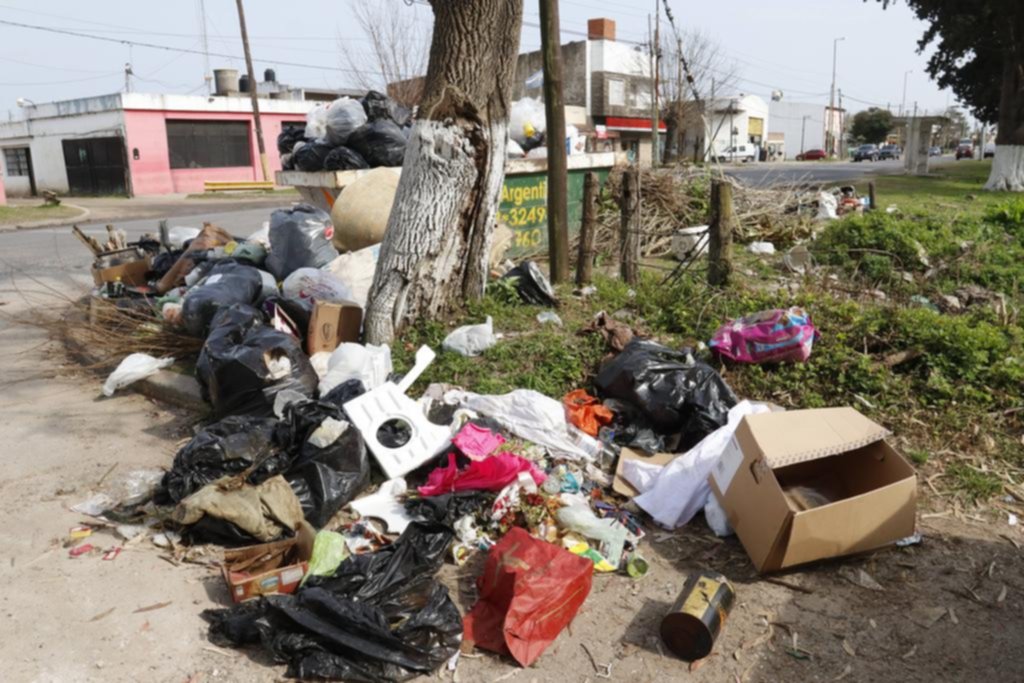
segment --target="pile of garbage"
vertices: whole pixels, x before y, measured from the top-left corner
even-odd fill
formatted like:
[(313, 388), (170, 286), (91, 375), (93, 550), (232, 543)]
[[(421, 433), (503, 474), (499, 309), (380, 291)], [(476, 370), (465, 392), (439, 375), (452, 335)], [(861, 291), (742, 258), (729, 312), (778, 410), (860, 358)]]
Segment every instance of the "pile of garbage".
[[(366, 263), (335, 252), (328, 214), (302, 204), (274, 212), (266, 228), (241, 241), (217, 227), (164, 231), (140, 278), (127, 284), (106, 267), (94, 295), (109, 305), (149, 309), (157, 322), (204, 340), (194, 371), (215, 417), (178, 450), (168, 470), (134, 478), (130, 495), (99, 495), (74, 509), (114, 525), (123, 539), (147, 538), (177, 554), (208, 546), (224, 548), (218, 567), (233, 604), (204, 612), (211, 639), (224, 646), (260, 648), (297, 678), (399, 680), (453, 666), (470, 645), (507, 656), (526, 667), (541, 657), (586, 602), (596, 572), (640, 581), (650, 570), (642, 551), (651, 524), (676, 530), (702, 512), (716, 535), (737, 534), (758, 570), (767, 571), (883, 546), (913, 532), (913, 469), (884, 441), (888, 432), (849, 408), (786, 412), (738, 398), (716, 369), (686, 349), (674, 349), (644, 338), (604, 313), (586, 331), (603, 336), (609, 351), (592, 384), (558, 399), (525, 388), (490, 396), (452, 385), (432, 384), (417, 398), (409, 394), (436, 354), (422, 346), (410, 371), (396, 375), (389, 347), (360, 344)], [(805, 310), (763, 311), (723, 325), (709, 345), (721, 358), (743, 363), (807, 362), (818, 334)], [(702, 634), (686, 622), (730, 609), (736, 593), (724, 576), (695, 574), (661, 628), (670, 651), (692, 660), (708, 655), (723, 619)], [(557, 294), (536, 264), (526, 261), (505, 273), (522, 303), (545, 307), (538, 319), (556, 321)], [(454, 330), (440, 352), (476, 356), (502, 342), (491, 320)], [(438, 575), (445, 563), (477, 571), (478, 601), (463, 615)], [(108, 395), (173, 361), (132, 353), (103, 385)], [(70, 551), (74, 558), (102, 551), (83, 541)]]
[(290, 128), (283, 130), (276, 140), (283, 169), (307, 172), (351, 170), (401, 166), (405, 155), (405, 148), (412, 124), (412, 112), (379, 92), (371, 91), (360, 100), (347, 97), (338, 98), (329, 104), (319, 105), (309, 112), (304, 129)]
[[(547, 157), (546, 136), (546, 122), (544, 104), (542, 100), (528, 97), (513, 102), (509, 116), (509, 138), (506, 156), (511, 159), (520, 158), (538, 159)], [(582, 154), (586, 152), (587, 140), (577, 127), (571, 124), (566, 126), (566, 150), (569, 155)]]

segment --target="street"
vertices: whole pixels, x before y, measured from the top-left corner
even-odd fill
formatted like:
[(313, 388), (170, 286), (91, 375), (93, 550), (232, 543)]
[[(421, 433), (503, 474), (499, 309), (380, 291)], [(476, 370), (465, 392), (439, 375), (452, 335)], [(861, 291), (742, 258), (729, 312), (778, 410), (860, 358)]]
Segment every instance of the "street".
[(741, 165), (728, 165), (724, 167), (726, 173), (749, 186), (760, 187), (795, 184), (833, 184), (853, 182), (870, 175), (897, 175), (903, 173), (903, 161), (887, 160), (887, 161), (855, 163), (851, 161), (829, 162), (796, 162), (760, 163)]

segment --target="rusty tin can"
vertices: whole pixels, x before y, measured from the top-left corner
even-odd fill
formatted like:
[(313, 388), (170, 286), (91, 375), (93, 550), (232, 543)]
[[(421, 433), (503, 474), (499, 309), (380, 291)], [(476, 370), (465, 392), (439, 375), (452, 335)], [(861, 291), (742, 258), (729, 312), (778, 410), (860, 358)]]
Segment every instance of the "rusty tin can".
[(690, 576), (685, 583), (681, 594), (670, 612), (662, 620), (660, 630), (662, 640), (671, 651), (683, 660), (696, 661), (709, 655), (735, 602), (735, 591), (725, 576), (712, 572), (700, 572)]

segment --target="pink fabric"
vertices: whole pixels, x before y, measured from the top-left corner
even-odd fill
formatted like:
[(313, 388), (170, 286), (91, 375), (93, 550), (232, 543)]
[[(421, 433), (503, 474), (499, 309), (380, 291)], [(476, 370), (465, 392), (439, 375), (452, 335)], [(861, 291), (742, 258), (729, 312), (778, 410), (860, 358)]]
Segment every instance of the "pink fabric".
[(810, 356), (817, 332), (808, 314), (801, 308), (794, 307), (787, 310), (778, 309), (759, 312), (721, 326), (708, 345), (718, 353), (737, 362), (746, 363), (782, 362), (805, 362)]
[(539, 486), (546, 478), (545, 474), (531, 462), (511, 453), (503, 453), (478, 461), (473, 461), (466, 469), (459, 471), (456, 462), (456, 455), (451, 453), (446, 467), (439, 467), (431, 472), (425, 485), (418, 488), (420, 495), (431, 496), (466, 490), (480, 490), (499, 491), (518, 478), (519, 472), (528, 472)]
[(499, 447), (506, 442), (504, 437), (489, 430), (468, 422), (453, 440), (454, 445), (464, 454), (472, 460), (481, 460), (489, 456)]

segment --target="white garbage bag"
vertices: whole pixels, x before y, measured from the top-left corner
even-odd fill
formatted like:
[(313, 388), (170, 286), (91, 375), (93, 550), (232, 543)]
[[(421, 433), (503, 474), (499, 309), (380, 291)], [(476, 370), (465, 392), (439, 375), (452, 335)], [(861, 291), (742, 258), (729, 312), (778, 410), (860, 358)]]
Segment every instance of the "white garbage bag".
[(838, 200), (832, 193), (821, 192), (818, 197), (819, 209), (817, 216), (817, 220), (834, 220), (838, 218), (837, 210), (838, 208)]
[(351, 290), (351, 301), (365, 309), (367, 305), (369, 292), (372, 286), (373, 280), (380, 251), (380, 245), (376, 244), (362, 249), (341, 254), (324, 268), (332, 273)]
[[(327, 138), (327, 105), (319, 104), (307, 113), (307, 121), (305, 129), (305, 137), (318, 140)], [(293, 152), (298, 148), (296, 147)]]
[(337, 386), (351, 379), (358, 379), (362, 381), (365, 389), (369, 391), (383, 385), (393, 370), (390, 347), (383, 345), (378, 346), (370, 344), (343, 343), (332, 352), (327, 364), (327, 372), (319, 384), (320, 396), (325, 395)]
[(468, 357), (474, 357), (479, 355), (496, 344), (498, 340), (493, 331), (493, 318), (489, 315), (483, 324), (464, 326), (456, 329), (446, 337), (442, 344), (443, 349), (455, 352)]
[(537, 133), (543, 133), (546, 128), (546, 122), (544, 105), (541, 100), (533, 98), (524, 98), (512, 104), (509, 117), (509, 136), (521, 145), (525, 142), (527, 138), (532, 137)]
[(175, 362), (173, 358), (158, 359), (150, 355), (142, 353), (133, 353), (123, 359), (116, 369), (112, 372), (103, 385), (102, 391), (104, 395), (110, 397), (118, 390), (127, 386), (139, 380), (155, 374), (160, 370), (168, 367)]
[(325, 302), (350, 302), (354, 299), (351, 289), (330, 271), (313, 268), (300, 268), (289, 275), (282, 284), (282, 292), (284, 297), (290, 299), (312, 299)]
[(183, 248), (184, 243), (197, 237), (200, 232), (199, 228), (180, 226), (173, 226), (168, 231), (168, 242), (171, 247), (175, 249), (179, 249)]
[(333, 101), (326, 110), (326, 138), (329, 145), (336, 146), (345, 144), (352, 132), (367, 122), (367, 117), (361, 102), (348, 97), (342, 97)]

